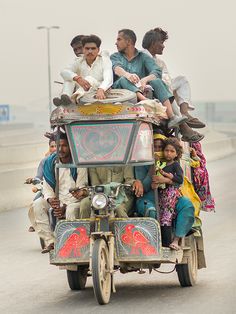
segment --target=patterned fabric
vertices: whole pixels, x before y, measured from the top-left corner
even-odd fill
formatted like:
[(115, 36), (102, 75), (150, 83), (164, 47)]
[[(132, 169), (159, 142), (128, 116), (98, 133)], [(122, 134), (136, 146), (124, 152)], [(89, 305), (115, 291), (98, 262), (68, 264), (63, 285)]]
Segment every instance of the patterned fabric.
[(163, 226), (172, 226), (172, 221), (176, 216), (176, 212), (175, 210), (176, 204), (178, 200), (181, 196), (181, 194), (178, 188), (174, 186), (170, 186), (165, 189), (159, 190), (159, 194), (160, 216), (160, 225)]
[(211, 195), (209, 183), (209, 177), (208, 172), (206, 168), (206, 160), (204, 155), (202, 152), (202, 150), (200, 142), (195, 142), (197, 143), (192, 143), (192, 147), (196, 150), (197, 155), (200, 159), (200, 167), (194, 168), (193, 169), (193, 182), (195, 190), (199, 197), (202, 203), (202, 210), (209, 212), (215, 210), (215, 202)]
[(194, 207), (195, 211), (194, 210), (195, 218), (196, 216), (199, 220), (199, 216), (201, 208), (201, 201), (195, 190), (193, 185), (187, 177), (185, 175), (184, 180), (184, 182), (182, 186), (180, 187), (180, 191), (182, 195), (188, 198), (192, 203)]
[[(155, 167), (156, 173), (157, 176), (161, 176), (160, 170), (162, 170), (165, 166), (166, 168), (167, 163), (164, 161), (157, 160), (155, 163)], [(160, 189), (164, 189), (166, 188), (166, 184), (164, 183), (160, 184), (159, 184), (158, 188)]]

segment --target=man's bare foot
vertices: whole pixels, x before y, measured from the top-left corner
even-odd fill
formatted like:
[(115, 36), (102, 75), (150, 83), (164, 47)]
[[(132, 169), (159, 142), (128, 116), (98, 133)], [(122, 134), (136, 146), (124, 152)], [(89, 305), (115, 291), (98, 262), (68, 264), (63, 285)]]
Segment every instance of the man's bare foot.
[(169, 246), (170, 248), (176, 250), (177, 251), (181, 249), (180, 245), (179, 247), (179, 242), (180, 238), (179, 237), (175, 237), (173, 241)]

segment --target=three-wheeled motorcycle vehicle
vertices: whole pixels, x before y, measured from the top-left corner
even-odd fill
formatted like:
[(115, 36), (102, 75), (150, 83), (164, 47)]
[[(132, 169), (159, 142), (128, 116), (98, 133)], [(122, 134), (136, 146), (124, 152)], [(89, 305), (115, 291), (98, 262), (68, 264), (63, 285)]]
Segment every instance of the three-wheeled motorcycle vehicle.
[[(115, 201), (121, 192), (129, 190), (129, 186), (113, 183), (108, 190), (106, 186), (85, 186), (91, 199), (91, 217), (87, 219), (80, 219), (72, 221), (64, 220), (58, 220), (55, 229), (55, 248), (50, 253), (50, 263), (66, 270), (69, 285), (72, 290), (83, 290), (86, 284), (87, 276), (91, 274), (95, 296), (99, 304), (106, 304), (110, 301), (111, 292), (115, 292), (114, 272), (118, 271), (125, 273), (138, 270), (141, 274), (145, 268), (151, 271), (159, 268), (161, 264), (170, 263), (175, 265), (179, 281), (181, 286), (191, 286), (195, 284), (197, 279), (197, 270), (205, 266), (202, 235), (192, 233), (184, 238), (181, 250), (176, 251), (162, 245), (161, 231), (159, 221), (148, 217), (139, 217), (117, 218)], [(128, 102), (122, 103), (114, 103), (110, 102), (104, 103), (93, 103), (81, 105), (72, 105), (55, 109), (51, 116), (51, 126), (59, 128), (64, 126), (68, 138), (74, 164), (63, 165), (59, 163), (55, 167), (77, 167), (124, 166), (128, 165), (135, 166), (149, 165), (154, 164), (153, 143), (153, 125), (159, 125), (160, 121), (156, 115), (146, 111), (142, 105), (135, 105)], [(189, 173), (189, 155), (187, 149), (181, 162)]]

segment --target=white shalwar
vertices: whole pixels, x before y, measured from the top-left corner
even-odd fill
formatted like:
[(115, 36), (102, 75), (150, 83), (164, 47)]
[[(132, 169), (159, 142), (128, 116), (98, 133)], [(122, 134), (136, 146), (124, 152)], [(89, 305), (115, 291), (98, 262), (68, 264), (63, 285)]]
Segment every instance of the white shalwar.
[[(66, 219), (70, 220), (74, 220), (79, 217), (79, 213), (80, 201), (72, 196), (72, 195), (69, 191), (70, 188), (79, 187), (85, 186), (88, 182), (87, 169), (83, 168), (77, 168), (77, 178), (75, 183), (72, 177), (69, 168), (59, 168), (59, 197), (61, 205), (66, 204)], [(54, 236), (51, 230), (49, 225), (48, 210), (50, 206), (47, 200), (55, 197), (55, 193), (51, 186), (44, 180), (43, 185), (43, 193), (44, 197), (42, 197), (33, 202), (33, 206), (35, 217), (36, 226), (36, 230), (40, 237), (44, 239), (46, 246), (53, 242), (54, 242)]]

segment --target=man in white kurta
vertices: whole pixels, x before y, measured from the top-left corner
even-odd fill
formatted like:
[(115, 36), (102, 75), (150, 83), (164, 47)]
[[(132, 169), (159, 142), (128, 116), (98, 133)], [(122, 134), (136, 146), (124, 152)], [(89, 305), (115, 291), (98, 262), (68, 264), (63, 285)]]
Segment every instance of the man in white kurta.
[[(59, 171), (59, 195), (60, 203), (66, 205), (66, 219), (73, 220), (77, 218), (78, 218), (79, 210), (79, 200), (72, 195), (69, 191), (70, 188), (75, 188), (84, 186), (88, 183), (87, 174), (87, 169), (83, 168), (78, 168), (77, 171), (77, 178), (75, 182), (70, 172), (70, 169), (66, 168), (60, 168)], [(55, 192), (49, 184), (44, 179), (43, 186), (44, 199), (47, 200), (54, 198), (55, 198)]]
[[(190, 127), (197, 128), (202, 128), (206, 125), (197, 118), (192, 117), (188, 112), (190, 110), (194, 110), (194, 106), (191, 100), (191, 90), (189, 82), (185, 76), (178, 76), (172, 79), (165, 62), (158, 56), (163, 54), (164, 47), (164, 43), (168, 38), (168, 34), (160, 28), (156, 28), (148, 32), (144, 36), (142, 45), (146, 53), (153, 57), (158, 65), (162, 70), (162, 79), (173, 93), (176, 101), (180, 108), (182, 115), (188, 116), (188, 121), (186, 122)], [(152, 34), (154, 31), (157, 35), (155, 42)]]
[[(44, 197), (36, 200), (33, 205), (37, 226), (36, 230), (41, 238), (43, 238), (47, 248), (54, 242), (54, 237), (49, 224), (49, 220), (48, 211), (51, 206), (54, 210), (54, 215), (58, 218), (65, 218), (71, 220), (78, 218), (79, 214), (80, 201), (83, 196), (83, 191), (70, 193), (68, 189), (85, 186), (88, 182), (87, 169), (83, 168), (74, 169), (64, 168), (59, 168), (59, 197), (56, 196), (55, 187), (56, 189), (56, 183), (55, 179), (56, 175), (55, 163), (56, 155), (54, 154), (49, 156), (44, 165), (44, 172), (43, 193)], [(64, 134), (64, 138), (60, 138), (59, 153), (60, 163), (71, 163), (71, 155), (67, 139)]]
[[(100, 38), (94, 35), (89, 36), (85, 36), (82, 40), (83, 50), (83, 55), (79, 56), (74, 62), (61, 71), (61, 75), (64, 80), (63, 90), (60, 104), (59, 98), (54, 98), (54, 105), (69, 104), (71, 99), (75, 102), (79, 102), (79, 98), (80, 98), (86, 93), (91, 92), (95, 92), (95, 98), (101, 100), (106, 98), (105, 92), (112, 86), (113, 82), (113, 78), (112, 65), (109, 56), (108, 52), (99, 53), (101, 41)], [(76, 87), (76, 93), (73, 92)]]
[[(170, 91), (173, 91), (173, 84), (165, 63), (157, 57), (157, 54), (160, 54), (164, 48), (164, 46), (160, 35), (154, 30), (150, 30), (144, 35), (142, 43), (143, 48), (145, 53), (152, 57), (162, 70), (162, 79), (167, 86), (168, 86)], [(191, 117), (188, 113), (188, 109), (187, 108), (185, 113), (181, 112), (181, 110), (174, 99), (172, 103), (172, 109), (174, 113), (178, 116), (184, 115), (188, 118), (186, 122), (182, 123), (179, 127), (180, 128), (180, 132), (183, 136), (181, 137), (182, 141), (193, 142), (197, 142), (203, 139), (204, 135), (192, 130), (189, 124), (189, 119), (195, 119), (194, 121), (195, 127), (202, 127), (205, 125), (196, 118)], [(183, 105), (188, 108), (188, 104), (185, 102), (180, 104)], [(181, 86), (184, 87), (184, 85), (182, 82)], [(186, 91), (188, 90), (186, 87)], [(175, 97), (176, 100), (176, 94)], [(177, 98), (179, 101), (178, 97)]]

